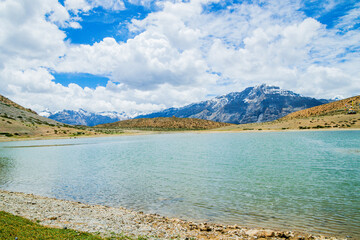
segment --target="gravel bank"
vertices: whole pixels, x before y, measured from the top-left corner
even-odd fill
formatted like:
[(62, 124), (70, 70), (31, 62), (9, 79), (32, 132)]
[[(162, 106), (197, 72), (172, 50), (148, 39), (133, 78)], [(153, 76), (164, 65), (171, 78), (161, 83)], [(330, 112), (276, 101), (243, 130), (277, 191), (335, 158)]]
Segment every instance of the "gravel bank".
[(98, 205), (89, 205), (77, 202), (68, 201), (44, 197), (28, 194), (0, 190), (0, 210), (4, 211), (33, 220), (37, 220), (40, 224), (51, 227), (64, 228), (69, 228), (81, 231), (90, 232), (98, 232), (105, 236), (110, 236), (115, 233), (131, 236), (146, 236), (150, 239), (299, 239), (338, 239), (334, 237), (326, 237), (290, 232), (284, 232), (260, 229), (251, 229), (242, 227), (235, 225), (223, 225), (208, 223), (197, 223), (173, 218), (172, 219), (153, 214), (146, 214), (125, 209)]

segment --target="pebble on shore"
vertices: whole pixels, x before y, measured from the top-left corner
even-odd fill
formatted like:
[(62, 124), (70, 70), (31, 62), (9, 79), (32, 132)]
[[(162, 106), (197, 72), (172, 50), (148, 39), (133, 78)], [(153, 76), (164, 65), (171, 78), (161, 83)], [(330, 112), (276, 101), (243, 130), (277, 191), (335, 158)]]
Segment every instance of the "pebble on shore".
[(301, 233), (268, 230), (264, 229), (253, 229), (237, 226), (239, 225), (225, 225), (210, 223), (200, 223), (173, 218), (164, 217), (157, 214), (148, 214), (133, 211), (123, 208), (118, 208), (99, 205), (90, 205), (76, 202), (44, 197), (29, 194), (0, 190), (0, 210), (8, 212), (38, 222), (44, 226), (60, 228), (67, 228), (85, 232), (97, 232), (104, 236), (113, 236), (113, 234), (122, 234), (135, 237), (141, 236), (145, 236), (149, 239), (256, 239), (295, 239), (299, 240), (322, 239), (329, 239), (334, 240), (339, 238), (331, 237), (317, 236)]

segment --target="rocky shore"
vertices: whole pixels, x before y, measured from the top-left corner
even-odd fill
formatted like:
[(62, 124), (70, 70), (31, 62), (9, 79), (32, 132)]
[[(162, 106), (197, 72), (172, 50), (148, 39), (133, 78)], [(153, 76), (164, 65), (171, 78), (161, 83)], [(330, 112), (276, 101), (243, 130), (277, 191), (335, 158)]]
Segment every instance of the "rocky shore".
[(224, 225), (209, 223), (199, 223), (172, 218), (163, 217), (156, 214), (148, 214), (133, 211), (123, 208), (119, 208), (97, 205), (90, 205), (77, 202), (68, 201), (22, 193), (0, 190), (0, 211), (5, 211), (38, 222), (44, 226), (60, 228), (68, 228), (81, 231), (95, 233), (99, 233), (104, 236), (113, 236), (117, 234), (122, 234), (135, 237), (141, 236), (145, 236), (149, 239), (295, 239), (299, 240), (316, 239), (339, 239), (334, 237), (316, 236), (302, 233), (266, 230), (267, 229), (253, 229), (242, 227), (235, 225)]

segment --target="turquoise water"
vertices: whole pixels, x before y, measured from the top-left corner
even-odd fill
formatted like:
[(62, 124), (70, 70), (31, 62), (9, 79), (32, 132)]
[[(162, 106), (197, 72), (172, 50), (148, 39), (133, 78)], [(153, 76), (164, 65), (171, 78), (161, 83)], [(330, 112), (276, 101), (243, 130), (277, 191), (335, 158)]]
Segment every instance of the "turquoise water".
[(25, 192), (94, 204), (126, 207), (131, 209), (191, 220), (206, 221), (255, 227), (264, 227), (282, 230), (296, 230), (319, 234), (349, 236), (360, 239), (360, 131), (324, 131), (320, 132), (301, 132), (223, 133), (201, 134), (190, 133), (137, 136), (16, 142), (0, 143), (0, 189)]

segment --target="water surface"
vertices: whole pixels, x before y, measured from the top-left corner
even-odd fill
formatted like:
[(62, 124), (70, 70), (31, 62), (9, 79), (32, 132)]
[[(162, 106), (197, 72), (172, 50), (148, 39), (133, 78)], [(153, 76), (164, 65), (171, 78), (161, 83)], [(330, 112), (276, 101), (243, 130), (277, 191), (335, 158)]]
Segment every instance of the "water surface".
[(286, 132), (193, 134), (195, 133), (111, 137), (0, 143), (0, 189), (17, 191), (95, 204), (126, 207), (136, 210), (192, 220), (244, 225), (251, 227), (264, 227), (282, 230), (296, 230), (320, 234), (360, 237), (360, 131)]

